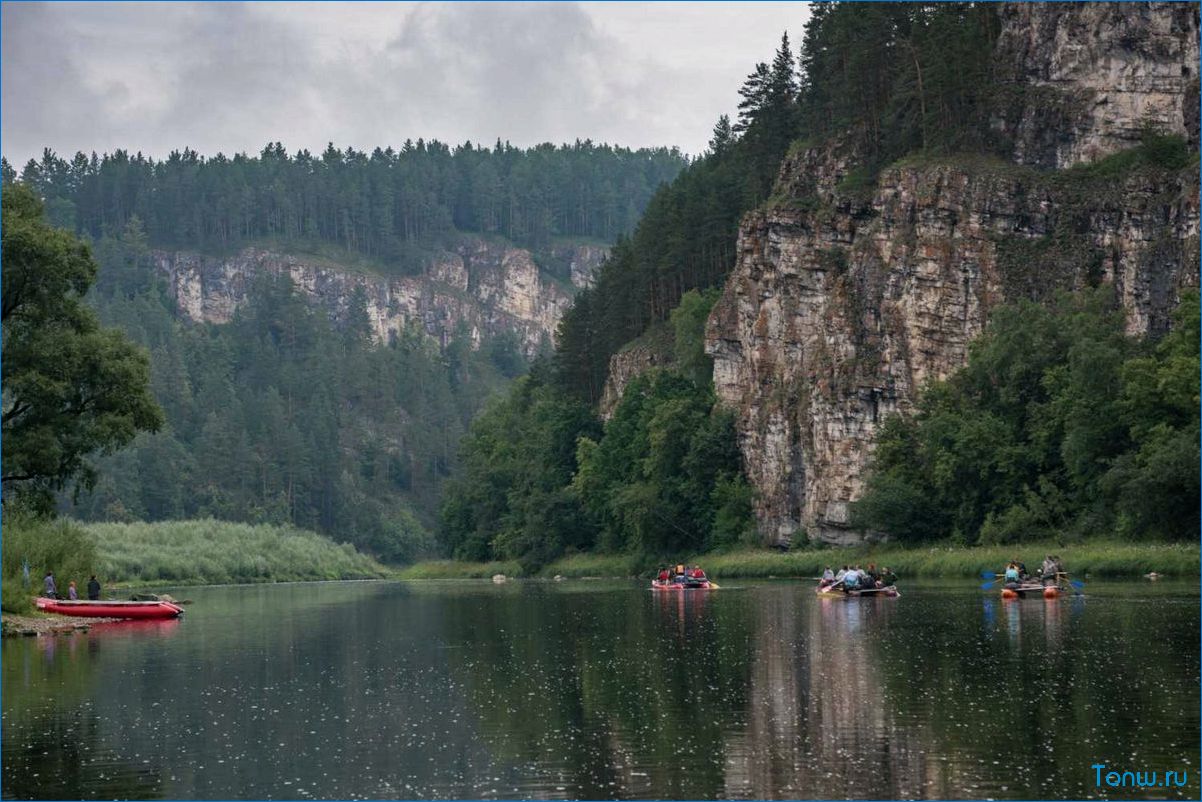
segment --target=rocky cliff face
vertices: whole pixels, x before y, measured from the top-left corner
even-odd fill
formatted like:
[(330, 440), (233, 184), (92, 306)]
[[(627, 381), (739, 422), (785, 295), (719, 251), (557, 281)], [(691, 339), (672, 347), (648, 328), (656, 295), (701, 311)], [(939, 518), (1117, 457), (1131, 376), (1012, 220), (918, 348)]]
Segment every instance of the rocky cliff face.
[(1193, 3), (1051, 3), (1011, 3), (1001, 6), (1002, 28), (997, 47), (1000, 78), (1012, 101), (999, 111), (993, 125), (1011, 138), (1017, 163), (1059, 168), (1096, 159), (1136, 144), (1145, 125), (1188, 135), (1194, 147), (1198, 141), (1198, 66), (1199, 62), (1198, 7)]
[[(392, 278), (354, 271), (313, 260), (250, 247), (229, 259), (161, 251), (154, 252), (155, 267), (164, 275), (182, 313), (191, 320), (221, 323), (229, 321), (235, 309), (245, 301), (259, 276), (288, 276), (302, 293), (328, 310), (336, 320), (345, 316), (352, 299), (361, 291), (375, 338), (384, 343), (410, 326), (417, 326), (444, 345), (463, 331), (477, 347), (484, 338), (504, 333), (516, 333), (526, 356), (534, 356), (551, 343), (561, 316), (571, 304), (570, 290), (542, 274), (529, 251), (472, 237), (454, 251), (441, 254), (430, 262), (421, 275)], [(577, 287), (586, 285), (605, 256), (605, 250), (592, 244), (577, 247), (559, 246)]]
[[(1087, 170), (1047, 172), (986, 158), (904, 163), (884, 171), (870, 194), (840, 193), (839, 181), (854, 165), (854, 157), (830, 145), (792, 155), (782, 167), (774, 205), (748, 215), (741, 226), (737, 264), (708, 323), (707, 340), (718, 398), (737, 410), (740, 443), (748, 476), (756, 489), (760, 528), (771, 541), (788, 544), (797, 535), (838, 543), (854, 542), (861, 536), (848, 528), (849, 504), (861, 494), (876, 427), (889, 414), (908, 412), (924, 382), (946, 377), (965, 362), (968, 343), (984, 326), (991, 308), (1006, 300), (1103, 282), (1113, 284), (1133, 333), (1164, 329), (1181, 288), (1198, 284), (1198, 190), (1196, 168), (1178, 174), (1148, 169), (1102, 178)], [(1191, 89), (1183, 68), (1197, 64), (1197, 11), (1166, 5), (1007, 7), (998, 58), (1012, 58), (1033, 87), (1054, 81), (1057, 92), (1093, 99), (1093, 105), (1078, 107), (1071, 125), (1048, 132), (1024, 121), (1039, 120), (1040, 108), (1025, 109), (1011, 119), (1015, 161), (1060, 168), (1122, 149), (1152, 109), (1171, 130), (1189, 134), (1182, 115)], [(1130, 8), (1144, 23), (1113, 25), (1107, 21)], [(1047, 100), (1043, 92), (1029, 93), (1033, 105)]]

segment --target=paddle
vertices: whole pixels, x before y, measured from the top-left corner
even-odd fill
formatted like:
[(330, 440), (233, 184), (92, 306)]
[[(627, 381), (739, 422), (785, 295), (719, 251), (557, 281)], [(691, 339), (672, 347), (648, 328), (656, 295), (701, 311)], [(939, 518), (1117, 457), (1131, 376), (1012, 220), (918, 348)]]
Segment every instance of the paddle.
[(1083, 595), (1082, 591), (1084, 587), (1084, 583), (1076, 580), (1069, 579), (1067, 572), (1057, 572), (1058, 580), (1063, 576), (1063, 581), (1067, 582), (1074, 590), (1076, 595)]
[(995, 585), (998, 579), (1004, 577), (1004, 574), (1000, 574), (990, 571), (983, 570), (979, 573), (981, 577), (990, 580), (979, 586), (984, 590), (989, 590)]

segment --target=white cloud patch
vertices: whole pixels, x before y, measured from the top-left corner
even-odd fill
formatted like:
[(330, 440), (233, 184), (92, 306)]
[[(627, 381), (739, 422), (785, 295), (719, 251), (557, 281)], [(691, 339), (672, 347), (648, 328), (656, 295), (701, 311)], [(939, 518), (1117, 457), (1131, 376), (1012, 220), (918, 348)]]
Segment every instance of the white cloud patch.
[(805, 10), (797, 4), (483, 3), (246, 3), (3, 3), (3, 74), (0, 149), (18, 166), (46, 145), (62, 153), (123, 148), (159, 156), (188, 145), (203, 153), (256, 151), (268, 141), (281, 140), (290, 148), (322, 149), (328, 141), (369, 149), (420, 137), (488, 144), (501, 137), (519, 145), (589, 139), (629, 145), (678, 145), (692, 153), (703, 148), (714, 119), (735, 106), (737, 86), (756, 60), (768, 60), (783, 28), (799, 34)]

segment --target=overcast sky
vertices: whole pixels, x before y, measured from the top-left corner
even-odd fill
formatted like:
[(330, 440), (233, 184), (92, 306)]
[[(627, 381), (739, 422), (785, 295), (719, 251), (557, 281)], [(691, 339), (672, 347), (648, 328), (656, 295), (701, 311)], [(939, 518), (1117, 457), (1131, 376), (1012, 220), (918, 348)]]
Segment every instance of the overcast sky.
[(392, 145), (420, 137), (491, 144), (499, 137), (520, 145), (590, 139), (632, 146), (677, 145), (690, 154), (702, 151), (718, 114), (735, 112), (738, 86), (757, 60), (769, 61), (784, 29), (798, 43), (807, 12), (803, 3), (51, 3), (3, 2), (0, 150), (18, 168), (48, 145), (61, 155), (124, 148), (158, 157), (188, 145), (205, 155), (259, 150), (268, 141), (281, 140), (288, 149), (321, 150), (328, 141), (363, 148)]

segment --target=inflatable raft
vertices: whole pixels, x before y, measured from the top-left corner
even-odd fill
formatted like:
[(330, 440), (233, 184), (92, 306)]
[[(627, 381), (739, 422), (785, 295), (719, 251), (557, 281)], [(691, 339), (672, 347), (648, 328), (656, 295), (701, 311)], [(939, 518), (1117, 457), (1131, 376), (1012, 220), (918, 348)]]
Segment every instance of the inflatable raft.
[(36, 599), (36, 607), (41, 611), (72, 616), (136, 619), (163, 619), (179, 617), (184, 611), (182, 607), (166, 601), (115, 601), (63, 600), (40, 597)]
[(686, 590), (706, 590), (717, 589), (707, 580), (700, 581), (692, 580), (680, 583), (666, 582), (662, 582), (658, 580), (652, 580), (652, 589), (658, 591), (663, 591), (668, 592)]
[(878, 597), (884, 597), (895, 598), (901, 596), (895, 585), (879, 589), (844, 591), (839, 589), (835, 586), (830, 586), (819, 586), (815, 592), (821, 598), (848, 598), (863, 597), (867, 598)]

